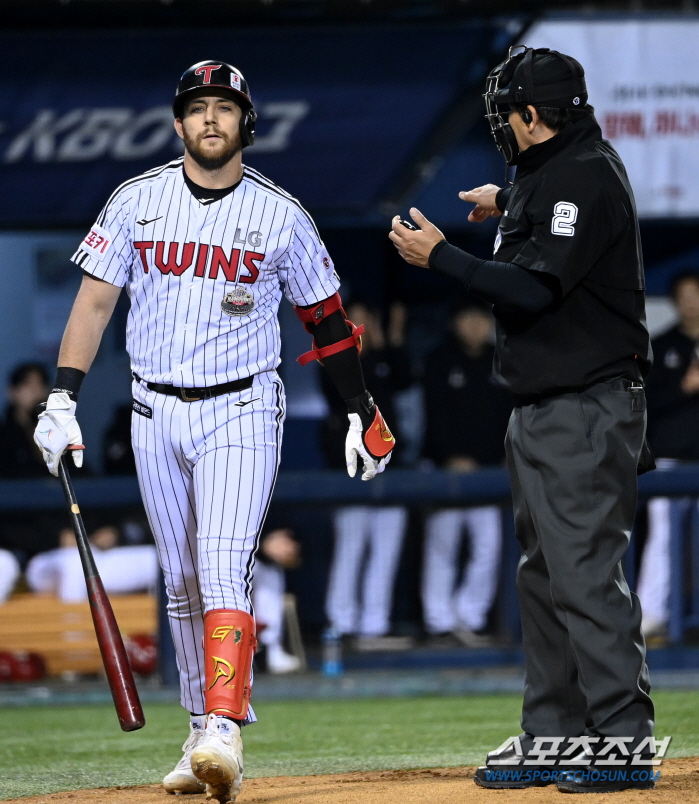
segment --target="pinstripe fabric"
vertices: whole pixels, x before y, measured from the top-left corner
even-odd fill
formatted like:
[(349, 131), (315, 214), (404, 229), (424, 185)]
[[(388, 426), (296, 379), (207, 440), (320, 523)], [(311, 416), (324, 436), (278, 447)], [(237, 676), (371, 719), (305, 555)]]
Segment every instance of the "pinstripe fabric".
[[(310, 305), (335, 294), (340, 281), (314, 224), (297, 200), (255, 171), (245, 166), (242, 182), (234, 191), (215, 203), (205, 204), (193, 197), (185, 182), (181, 159), (130, 180), (117, 189), (72, 259), (81, 269), (112, 284), (125, 287), (132, 302), (127, 325), (127, 346), (134, 371), (145, 380), (185, 387), (201, 387), (224, 383), (278, 367), (281, 358), (277, 311), (283, 292), (294, 305)], [(221, 310), (223, 296), (239, 285), (253, 295), (255, 307), (248, 315), (230, 317)]]
[(252, 389), (192, 403), (150, 391), (141, 383), (133, 382), (134, 399), (152, 410), (152, 418), (133, 413), (132, 434), (140, 487), (164, 572), (168, 596), (168, 611), (180, 672), (182, 705), (192, 712), (204, 712), (203, 614), (208, 610), (226, 608), (252, 612), (251, 587), (255, 553), (276, 477), (285, 409), (283, 387), (275, 371), (256, 376)]
[[(150, 391), (135, 381), (132, 435), (141, 492), (156, 541), (168, 591), (168, 611), (180, 670), (182, 704), (192, 713), (204, 712), (203, 613), (224, 608), (252, 611), (251, 592), (255, 552), (276, 477), (284, 414), (284, 392), (275, 370), (281, 360), (277, 311), (283, 292), (294, 305), (311, 305), (335, 294), (340, 282), (313, 222), (299, 202), (256, 171), (245, 166), (241, 183), (224, 198), (209, 202), (196, 199), (185, 184), (182, 158), (127, 181), (116, 189), (72, 260), (85, 271), (116, 286), (125, 287), (131, 301), (127, 330), (127, 346), (133, 371), (144, 380), (187, 388), (211, 386), (255, 375), (252, 389), (193, 403)], [(254, 308), (243, 316), (229, 316), (220, 307), (225, 295), (238, 286), (254, 298)]]

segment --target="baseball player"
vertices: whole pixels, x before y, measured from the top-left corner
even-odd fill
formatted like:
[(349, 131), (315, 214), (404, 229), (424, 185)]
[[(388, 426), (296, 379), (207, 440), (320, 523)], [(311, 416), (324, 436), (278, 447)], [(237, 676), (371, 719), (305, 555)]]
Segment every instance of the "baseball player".
[[(168, 611), (180, 670), (182, 704), (191, 714), (191, 732), (181, 760), (163, 782), (168, 793), (203, 792), (223, 803), (236, 798), (243, 776), (241, 726), (257, 719), (249, 705), (256, 638), (250, 595), (256, 549), (277, 474), (285, 409), (283, 387), (276, 370), (281, 358), (277, 310), (283, 292), (314, 339), (313, 348), (301, 361), (321, 360), (349, 408), (346, 465), (352, 478), (361, 459), (365, 481), (385, 469), (395, 442), (366, 388), (359, 363), (360, 330), (347, 321), (338, 292), (339, 279), (313, 222), (297, 200), (242, 162), (242, 149), (254, 142), (256, 116), (247, 83), (239, 70), (221, 61), (203, 61), (190, 67), (179, 81), (173, 105), (176, 131), (185, 144), (185, 156), (133, 178), (116, 189), (72, 259), (85, 273), (61, 345), (56, 382), (34, 434), (53, 475), (65, 450), (82, 444), (75, 413), (80, 385), (91, 364), (122, 287), (132, 301), (127, 326), (127, 344), (133, 375), (132, 437), (142, 497), (156, 541), (168, 592)], [(76, 464), (81, 464), (81, 451), (71, 453)]]

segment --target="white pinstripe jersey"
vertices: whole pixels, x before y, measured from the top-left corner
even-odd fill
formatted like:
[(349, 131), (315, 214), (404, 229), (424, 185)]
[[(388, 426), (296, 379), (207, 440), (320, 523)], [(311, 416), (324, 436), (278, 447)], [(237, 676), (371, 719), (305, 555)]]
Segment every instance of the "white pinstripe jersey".
[[(131, 301), (127, 327), (127, 346), (133, 370), (144, 380), (184, 387), (204, 387), (231, 381), (275, 368), (280, 362), (280, 337), (277, 313), (282, 293), (295, 305), (310, 305), (335, 294), (340, 281), (312, 220), (297, 201), (255, 170), (245, 166), (241, 185), (222, 199), (206, 204), (196, 199), (185, 184), (182, 158), (123, 183), (113, 194), (72, 260), (85, 271), (116, 286), (125, 286)], [(251, 293), (255, 305), (249, 314), (231, 316), (222, 310), (221, 301), (235, 287)]]

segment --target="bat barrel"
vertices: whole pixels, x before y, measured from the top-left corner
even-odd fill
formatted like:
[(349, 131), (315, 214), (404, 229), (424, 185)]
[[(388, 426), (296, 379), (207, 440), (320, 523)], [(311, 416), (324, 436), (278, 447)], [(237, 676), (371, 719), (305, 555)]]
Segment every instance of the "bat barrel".
[(92, 616), (105, 670), (122, 731), (132, 731), (142, 728), (145, 724), (145, 719), (133, 676), (126, 652), (111, 605), (100, 578), (100, 576), (86, 579)]
[(96, 566), (69, 473), (63, 459), (59, 463), (59, 474), (73, 526), (85, 576), (89, 602), (98, 643), (120, 725), (123, 731), (132, 731), (142, 728), (146, 723), (135, 683), (124, 645), (113, 611)]

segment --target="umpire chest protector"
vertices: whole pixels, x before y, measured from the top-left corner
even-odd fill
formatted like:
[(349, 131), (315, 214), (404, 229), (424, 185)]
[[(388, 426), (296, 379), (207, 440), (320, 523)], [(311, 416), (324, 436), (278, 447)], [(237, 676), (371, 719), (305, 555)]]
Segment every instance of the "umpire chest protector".
[(545, 141), (529, 147), (518, 156), (517, 174), (499, 225), (494, 250), (495, 260), (516, 264), (530, 271), (553, 290), (556, 302), (539, 313), (516, 312), (496, 305), (493, 311), (497, 321), (496, 376), (516, 395), (550, 394), (590, 385), (602, 379), (621, 375), (640, 380), (649, 370), (651, 359), (649, 339), (645, 325), (644, 274), (635, 204), (623, 163), (610, 144), (604, 140), (596, 120), (590, 115)]

